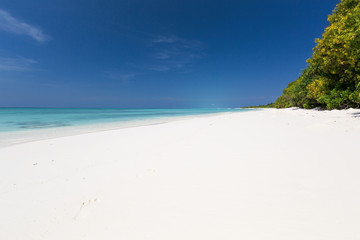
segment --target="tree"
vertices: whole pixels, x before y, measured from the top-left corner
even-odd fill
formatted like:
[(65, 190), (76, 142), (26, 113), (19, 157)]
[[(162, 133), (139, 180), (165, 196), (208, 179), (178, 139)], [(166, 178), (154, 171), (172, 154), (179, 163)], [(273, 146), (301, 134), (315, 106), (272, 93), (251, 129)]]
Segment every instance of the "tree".
[(297, 80), (289, 84), (282, 94), (273, 105), (280, 108), (287, 107), (298, 107), (307, 108), (320, 107), (330, 109), (340, 109), (360, 106), (360, 0), (342, 0), (336, 7), (332, 15), (329, 16), (328, 20), (330, 24), (326, 29), (321, 39), (316, 39), (317, 46), (313, 50), (312, 58), (307, 60), (308, 66)]

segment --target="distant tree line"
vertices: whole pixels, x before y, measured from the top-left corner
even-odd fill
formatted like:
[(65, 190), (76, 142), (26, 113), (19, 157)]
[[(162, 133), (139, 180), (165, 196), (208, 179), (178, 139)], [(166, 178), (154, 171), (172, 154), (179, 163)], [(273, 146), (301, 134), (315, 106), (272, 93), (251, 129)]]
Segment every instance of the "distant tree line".
[(313, 49), (313, 54), (311, 58), (307, 60), (308, 65), (297, 80), (289, 84), (282, 94), (271, 107), (282, 108), (290, 107), (311, 108), (319, 107), (325, 109), (335, 109), (360, 108), (360, 0), (342, 0), (336, 7), (332, 14), (328, 17), (329, 24), (324, 33), (321, 39), (316, 39), (317, 46)]

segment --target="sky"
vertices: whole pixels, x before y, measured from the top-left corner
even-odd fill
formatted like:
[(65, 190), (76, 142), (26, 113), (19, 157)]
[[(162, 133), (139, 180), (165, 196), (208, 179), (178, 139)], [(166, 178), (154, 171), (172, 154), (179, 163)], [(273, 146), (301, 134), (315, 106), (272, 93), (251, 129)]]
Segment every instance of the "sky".
[(265, 104), (275, 101), (289, 82), (296, 80), (306, 65), (306, 59), (311, 57), (315, 38), (319, 38), (328, 25), (327, 18), (340, 0), (121, 0), (0, 0), (0, 107), (75, 107), (166, 108), (231, 107)]

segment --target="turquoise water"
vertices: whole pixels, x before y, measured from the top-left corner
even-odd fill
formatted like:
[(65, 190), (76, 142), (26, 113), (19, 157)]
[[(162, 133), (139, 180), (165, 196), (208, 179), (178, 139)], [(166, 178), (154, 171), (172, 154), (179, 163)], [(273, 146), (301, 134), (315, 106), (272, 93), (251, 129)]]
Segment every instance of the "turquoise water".
[(0, 108), (0, 132), (11, 132), (28, 130), (45, 129), (58, 128), (72, 126), (81, 126), (93, 124), (111, 123), (122, 122), (127, 122), (141, 120), (147, 120), (174, 117), (209, 114), (229, 112), (235, 112), (250, 111), (246, 109), (123, 109), (79, 108)]

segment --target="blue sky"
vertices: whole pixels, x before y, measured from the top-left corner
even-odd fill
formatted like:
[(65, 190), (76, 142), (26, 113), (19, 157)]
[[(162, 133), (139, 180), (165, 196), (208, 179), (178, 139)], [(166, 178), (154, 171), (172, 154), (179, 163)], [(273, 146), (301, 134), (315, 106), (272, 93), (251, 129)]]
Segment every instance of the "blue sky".
[(327, 24), (327, 17), (339, 1), (335, 0), (134, 0), (32, 0), (1, 0), (0, 5), (0, 107), (169, 107), (173, 108), (194, 107), (236, 107), (269, 103), (273, 102), (287, 84), (298, 77), (302, 69), (306, 67), (306, 59), (311, 56), (315, 38), (320, 37)]

